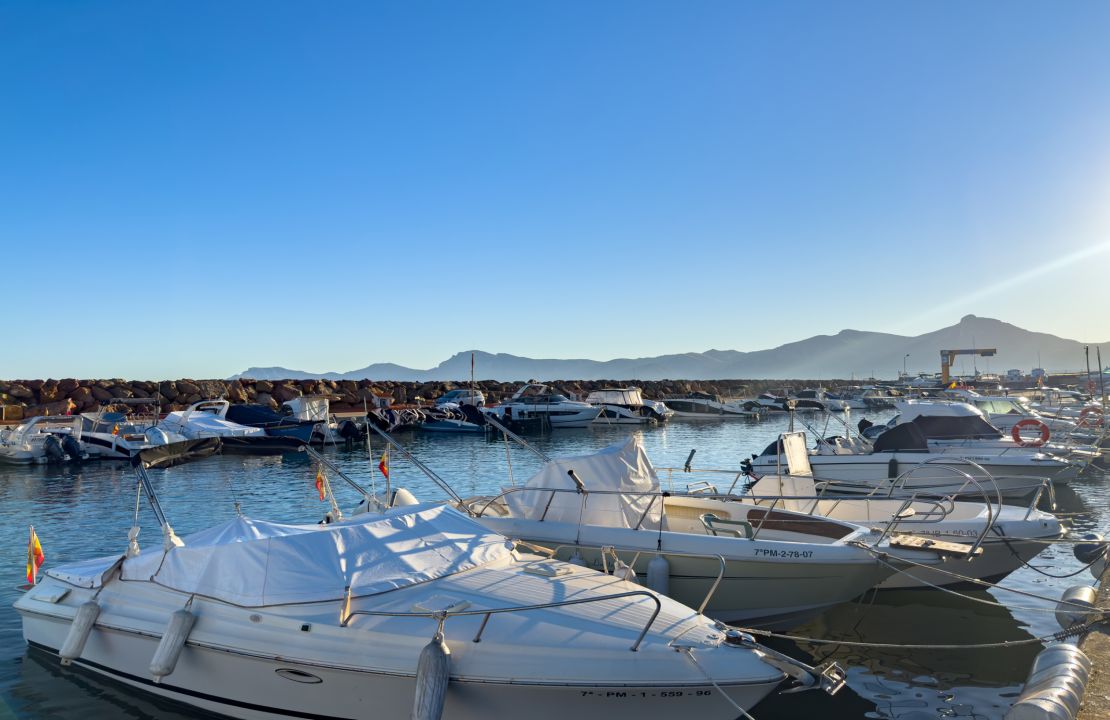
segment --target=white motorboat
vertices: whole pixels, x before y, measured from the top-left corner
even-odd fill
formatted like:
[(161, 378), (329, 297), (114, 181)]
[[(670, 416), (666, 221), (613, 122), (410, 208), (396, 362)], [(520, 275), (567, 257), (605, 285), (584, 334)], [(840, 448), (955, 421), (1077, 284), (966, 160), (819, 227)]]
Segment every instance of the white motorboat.
[[(1027, 507), (946, 499), (940, 501), (891, 496), (875, 493), (865, 496), (834, 496), (826, 492), (819, 493), (812, 478), (804, 433), (786, 433), (781, 437), (786, 463), (784, 474), (770, 474), (755, 480), (746, 493), (749, 498), (762, 505), (875, 528), (894, 533), (906, 532), (942, 541), (975, 544), (983, 551), (968, 562), (947, 565), (942, 568), (958, 575), (993, 582), (1000, 580), (1021, 567), (1044, 549), (1046, 545), (1066, 532), (1057, 518), (1032, 506)], [(894, 589), (930, 586), (962, 586), (970, 583), (947, 572), (925, 568), (909, 568), (886, 579), (878, 588)]]
[(103, 404), (98, 412), (85, 413), (80, 416), (82, 424), (81, 438), (92, 458), (128, 460), (145, 450), (171, 443), (186, 441), (186, 436), (157, 427), (159, 419), (156, 413), (147, 416), (110, 411), (109, 408), (120, 406), (157, 406), (157, 401), (152, 398), (112, 398)]
[(89, 457), (82, 439), (82, 424), (80, 416), (35, 416), (14, 427), (0, 430), (0, 462), (15, 464), (38, 464), (71, 460), (78, 461)]
[(219, 438), (223, 451), (258, 453), (276, 453), (297, 450), (304, 442), (292, 437), (269, 436), (264, 428), (247, 426), (227, 420), (226, 416), (230, 403), (224, 399), (202, 400), (183, 410), (168, 413), (159, 423), (158, 427), (165, 432), (178, 434), (189, 440)]
[[(650, 404), (644, 401), (641, 390), (635, 387), (597, 390), (590, 392), (586, 399), (586, 403), (601, 409), (594, 422), (601, 425), (614, 424), (652, 425), (664, 422), (675, 413), (661, 403)], [(662, 405), (662, 411), (655, 409), (657, 405)]]
[(838, 412), (850, 409), (849, 403), (837, 396), (829, 393), (821, 387), (817, 389), (802, 389), (789, 397), (795, 401), (796, 409), (801, 410), (811, 409)]
[[(1032, 427), (1005, 434), (987, 420), (984, 411), (967, 402), (930, 399), (914, 399), (896, 403), (897, 414), (883, 426), (873, 426), (864, 431), (865, 436), (875, 437), (900, 425), (913, 422), (925, 437), (931, 450), (944, 452), (955, 450), (965, 454), (983, 451), (1016, 454), (1042, 453), (1069, 462), (1073, 467), (1053, 477), (1058, 482), (1070, 481), (1101, 454), (1095, 447), (1068, 443), (1049, 442), (1050, 433), (1044, 423), (1034, 420), (1029, 423)], [(1044, 434), (1024, 436), (1021, 431), (1035, 430)]]
[(201, 711), (248, 719), (293, 718), (412, 717), (466, 720), (526, 716), (543, 720), (664, 719), (680, 711), (726, 720), (755, 705), (785, 678), (784, 669), (808, 684), (835, 690), (843, 683), (840, 673), (820, 674), (645, 588), (585, 568), (521, 553), (512, 544), (447, 506), (416, 505), (327, 524), (286, 525), (240, 517), (179, 540), (156, 505), (164, 535), (162, 546), (139, 551), (133, 535), (128, 553), (55, 568), (16, 601), (27, 643), (69, 664)]
[[(550, 460), (523, 487), (505, 488), (499, 496), (467, 499), (461, 504), (475, 513), (479, 522), (495, 532), (553, 548), (559, 558), (577, 552), (600, 568), (608, 562), (605, 547), (662, 591), (656, 571), (666, 576), (666, 593), (683, 603), (702, 606), (706, 613), (721, 620), (784, 627), (862, 594), (897, 571), (877, 559), (877, 553), (907, 557), (926, 564), (940, 562), (934, 553), (897, 549), (858, 525), (705, 496), (662, 493), (657, 476), (636, 436), (594, 454)], [(662, 557), (666, 570), (652, 570)]]
[(726, 402), (716, 395), (698, 391), (693, 391), (681, 396), (668, 397), (663, 399), (664, 404), (673, 412), (675, 417), (686, 419), (704, 419), (711, 420), (754, 417), (760, 414), (761, 409), (758, 403), (753, 401)]
[(601, 412), (600, 408), (581, 402), (573, 401), (558, 393), (551, 391), (547, 384), (529, 383), (523, 386), (508, 400), (492, 407), (483, 407), (482, 411), (491, 414), (499, 420), (526, 421), (539, 419), (553, 429), (566, 428), (587, 428)]

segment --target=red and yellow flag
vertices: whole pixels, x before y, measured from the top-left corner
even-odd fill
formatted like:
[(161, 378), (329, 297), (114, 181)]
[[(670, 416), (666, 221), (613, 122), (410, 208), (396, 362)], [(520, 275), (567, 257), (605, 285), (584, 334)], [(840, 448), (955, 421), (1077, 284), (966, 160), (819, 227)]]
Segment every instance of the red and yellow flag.
[(389, 480), (389, 448), (387, 445), (381, 456), (378, 468), (385, 479)]
[(44, 562), (45, 558), (42, 548), (34, 529), (30, 525), (29, 540), (27, 551), (27, 563), (26, 572), (28, 584), (35, 585), (37, 581), (37, 572)]
[(325, 477), (322, 468), (318, 468), (315, 480), (315, 486), (319, 494), (319, 498), (322, 502), (325, 498)]

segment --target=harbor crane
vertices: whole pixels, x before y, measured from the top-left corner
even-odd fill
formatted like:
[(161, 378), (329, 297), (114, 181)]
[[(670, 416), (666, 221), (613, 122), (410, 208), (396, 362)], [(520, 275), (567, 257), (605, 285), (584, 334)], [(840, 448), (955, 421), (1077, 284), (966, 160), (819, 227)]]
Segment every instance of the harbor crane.
[(998, 349), (990, 348), (983, 349), (964, 349), (940, 350), (942, 383), (948, 385), (950, 378), (950, 369), (955, 357), (961, 355), (974, 355), (988, 357), (996, 355)]

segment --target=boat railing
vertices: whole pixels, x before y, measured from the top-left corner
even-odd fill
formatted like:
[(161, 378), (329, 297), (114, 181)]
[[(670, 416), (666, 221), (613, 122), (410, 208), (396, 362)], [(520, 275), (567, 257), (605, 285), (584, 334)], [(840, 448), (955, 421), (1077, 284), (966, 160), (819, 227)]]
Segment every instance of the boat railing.
[[(647, 553), (657, 555), (698, 559), (717, 560), (719, 565), (718, 573), (702, 601), (697, 608), (698, 613), (702, 614), (721, 584), (727, 569), (727, 564), (723, 555), (708, 553), (694, 553), (670, 551), (660, 549), (655, 551), (636, 550), (629, 567), (634, 567), (641, 554)], [(556, 546), (550, 550), (552, 558), (557, 558), (559, 551), (569, 549), (583, 549), (600, 551), (603, 568), (603, 572), (609, 573), (605, 557), (605, 550), (611, 550), (615, 556), (619, 558), (617, 548), (612, 545), (587, 545), (579, 543), (564, 543)], [(538, 548), (539, 546), (528, 544), (532, 547)], [(626, 549), (625, 552), (634, 552)]]
[(450, 610), (418, 612), (364, 610), (350, 610), (351, 589), (347, 586), (340, 621), (340, 627), (348, 627), (352, 619), (357, 616), (400, 617), (418, 617), (434, 619), (442, 625), (446, 620), (457, 617), (482, 616), (482, 621), (472, 641), (478, 644), (492, 615), (499, 614), (523, 612), (556, 608), (637, 597), (647, 598), (653, 602), (655, 607), (630, 648), (631, 652), (636, 652), (660, 613), (662, 604), (658, 596), (649, 590), (636, 590), (593, 597), (572, 599), (553, 602), (497, 608)]

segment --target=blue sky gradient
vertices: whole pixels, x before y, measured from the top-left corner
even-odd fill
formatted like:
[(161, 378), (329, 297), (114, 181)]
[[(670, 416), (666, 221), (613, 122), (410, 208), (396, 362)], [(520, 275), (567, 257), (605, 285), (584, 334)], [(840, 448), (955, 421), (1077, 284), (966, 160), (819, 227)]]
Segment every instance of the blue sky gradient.
[(918, 335), (973, 313), (1080, 340), (1110, 340), (1105, 287), (1110, 255), (1110, 3), (928, 3), (582, 2), (550, 3), (0, 2), (0, 232), (7, 303), (0, 377), (223, 377), (255, 364), (343, 371), (386, 360), (426, 368), (467, 347), (539, 357), (613, 358), (721, 348), (752, 350), (846, 327)]

